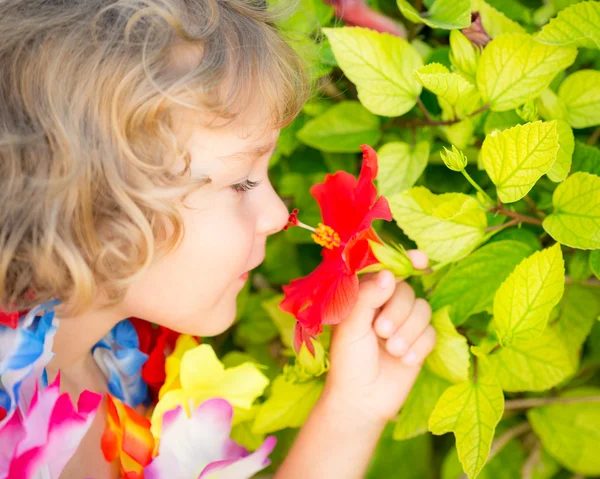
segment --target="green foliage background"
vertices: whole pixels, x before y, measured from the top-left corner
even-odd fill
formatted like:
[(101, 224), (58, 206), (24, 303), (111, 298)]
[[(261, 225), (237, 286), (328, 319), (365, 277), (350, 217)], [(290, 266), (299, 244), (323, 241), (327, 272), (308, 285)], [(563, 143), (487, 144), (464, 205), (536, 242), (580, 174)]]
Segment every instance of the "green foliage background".
[[(299, 207), (302, 221), (311, 225), (320, 222), (319, 208), (309, 193), (310, 186), (339, 169), (357, 174), (360, 166), (359, 144), (366, 143), (377, 149), (380, 160), (379, 188), (392, 205), (395, 223), (377, 225), (382, 239), (425, 250), (432, 260), (432, 274), (408, 279), (418, 295), (431, 301), (439, 342), (396, 421), (388, 425), (375, 454), (367, 478), (453, 478), (462, 477), (505, 478), (600, 477), (600, 162), (600, 151), (596, 145), (600, 132), (600, 2), (563, 0), (433, 0), (412, 4), (404, 0), (371, 2), (371, 6), (403, 24), (409, 40), (356, 27), (344, 27), (322, 0), (302, 0), (297, 13), (279, 25), (309, 64), (317, 93), (294, 122), (282, 132), (271, 166), (271, 180), (290, 207)], [(321, 390), (327, 370), (327, 332), (319, 338), (323, 348), (315, 360), (307, 356), (295, 358), (290, 344), (294, 319), (278, 310), (282, 285), (309, 272), (320, 262), (320, 249), (305, 230), (292, 229), (270, 239), (266, 259), (239, 300), (239, 317), (233, 329), (210, 341), (227, 367), (247, 361), (259, 362), (272, 382), (263, 398), (234, 429), (234, 438), (253, 449), (267, 433), (279, 438), (271, 470), (278, 466)], [(478, 49), (459, 31), (470, 26), (475, 11), (491, 41)]]

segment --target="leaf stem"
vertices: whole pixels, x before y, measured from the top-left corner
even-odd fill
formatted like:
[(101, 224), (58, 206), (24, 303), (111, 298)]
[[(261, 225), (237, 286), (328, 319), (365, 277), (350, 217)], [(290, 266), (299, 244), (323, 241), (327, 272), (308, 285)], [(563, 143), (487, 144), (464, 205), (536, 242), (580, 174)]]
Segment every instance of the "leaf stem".
[(550, 397), (534, 398), (514, 399), (505, 401), (505, 410), (525, 409), (547, 405), (552, 404), (564, 404), (587, 403), (600, 403), (600, 396), (580, 396), (578, 397)]

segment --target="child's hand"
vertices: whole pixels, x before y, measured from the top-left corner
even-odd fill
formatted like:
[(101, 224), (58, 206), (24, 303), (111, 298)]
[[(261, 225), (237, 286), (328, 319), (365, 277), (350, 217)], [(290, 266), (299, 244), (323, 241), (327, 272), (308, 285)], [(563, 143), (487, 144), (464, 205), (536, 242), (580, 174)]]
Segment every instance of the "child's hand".
[[(435, 331), (430, 324), (431, 308), (424, 299), (416, 298), (413, 289), (404, 281), (396, 282), (391, 271), (383, 271), (362, 279), (357, 303), (351, 315), (333, 327), (330, 354), (330, 370), (327, 378), (324, 394), (340, 408), (347, 408), (354, 419), (384, 424), (398, 413), (412, 387), (424, 360), (434, 347), (436, 339)], [(420, 269), (427, 267), (428, 259), (424, 252), (413, 250), (408, 252), (414, 266)]]

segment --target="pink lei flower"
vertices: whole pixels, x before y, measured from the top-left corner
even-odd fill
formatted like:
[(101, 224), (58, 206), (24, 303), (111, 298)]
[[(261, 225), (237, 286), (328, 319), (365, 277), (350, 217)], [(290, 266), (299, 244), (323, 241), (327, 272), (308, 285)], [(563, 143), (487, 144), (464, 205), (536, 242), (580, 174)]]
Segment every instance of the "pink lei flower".
[(186, 411), (180, 406), (167, 412), (163, 417), (163, 429), (157, 457), (144, 469), (145, 479), (186, 479), (190, 478), (209, 479), (248, 479), (271, 463), (268, 456), (275, 447), (276, 437), (268, 437), (256, 452), (250, 453), (230, 438), (232, 423), (233, 409), (230, 403), (220, 397), (203, 401), (189, 418)]
[(86, 391), (81, 394), (75, 409), (68, 393), (59, 394), (60, 374), (51, 385), (43, 390), (36, 389), (30, 408), (24, 416), (19, 409), (0, 426), (0, 478), (18, 478), (45, 477), (56, 479), (72, 456), (92, 423), (101, 400), (101, 395)]

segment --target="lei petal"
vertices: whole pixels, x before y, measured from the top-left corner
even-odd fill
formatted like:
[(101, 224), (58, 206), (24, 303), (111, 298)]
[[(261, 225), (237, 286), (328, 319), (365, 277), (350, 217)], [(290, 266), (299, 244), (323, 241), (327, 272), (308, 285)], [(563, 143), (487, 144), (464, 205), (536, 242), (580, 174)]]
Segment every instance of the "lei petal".
[(141, 369), (148, 359), (148, 355), (143, 353), (139, 349), (139, 339), (133, 324), (128, 320), (122, 320), (109, 333), (92, 348), (92, 354), (97, 364), (109, 380), (108, 384), (110, 393), (131, 407), (137, 406), (148, 401), (148, 387), (141, 376)]
[(182, 406), (167, 412), (163, 417), (163, 433), (159, 448), (159, 454), (144, 471), (146, 479), (160, 479), (168, 477), (175, 479), (185, 479), (193, 477), (229, 477), (237, 479), (249, 478), (269, 464), (268, 455), (275, 447), (275, 437), (269, 437), (255, 453), (249, 454), (246, 449), (230, 439), (233, 413), (233, 407), (223, 398), (213, 398), (205, 401), (198, 406), (189, 418)]
[(143, 478), (143, 468), (150, 463), (155, 446), (154, 439), (150, 431), (150, 422), (130, 407), (109, 394), (107, 398), (108, 412), (107, 424), (101, 442), (101, 446), (105, 459), (110, 462), (118, 458), (122, 475), (133, 478)]
[(21, 318), (17, 330), (0, 325), (0, 407), (7, 413), (2, 421), (7, 421), (18, 407), (24, 411), (28, 410), (38, 385), (46, 386), (45, 367), (53, 357), (52, 346), (57, 325), (54, 310), (59, 301), (50, 301), (34, 308)]
[(54, 382), (44, 390), (36, 389), (30, 408), (24, 416), (19, 410), (0, 430), (0, 437), (8, 435), (18, 437), (16, 441), (12, 439), (12, 448), (9, 449), (11, 458), (8, 464), (8, 477), (31, 477), (37, 473), (44, 473), (46, 478), (58, 478), (62, 470), (75, 452), (81, 440), (91, 425), (101, 401), (101, 395), (86, 391), (81, 394), (75, 410), (68, 393), (60, 394), (60, 374)]

